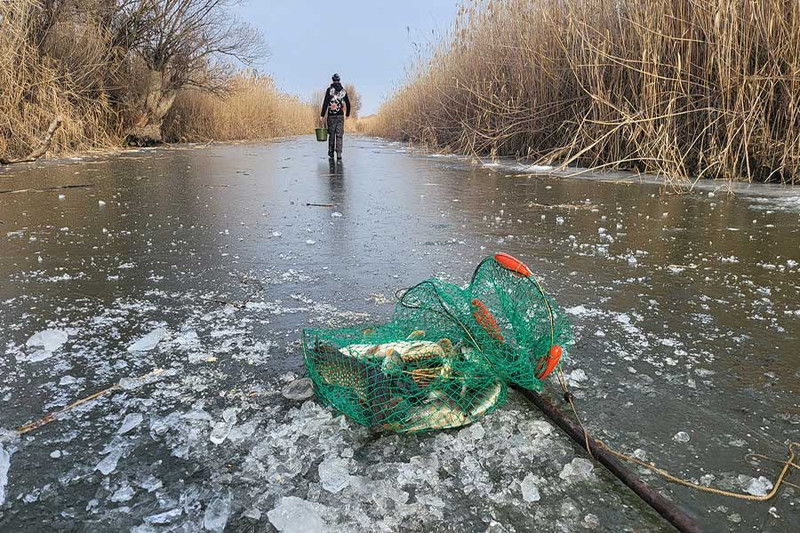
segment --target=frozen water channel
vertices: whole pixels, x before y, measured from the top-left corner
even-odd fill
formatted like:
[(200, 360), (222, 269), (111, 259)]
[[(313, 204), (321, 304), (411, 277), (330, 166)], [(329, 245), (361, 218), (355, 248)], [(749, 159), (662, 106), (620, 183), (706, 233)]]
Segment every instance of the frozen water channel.
[[(688, 195), (664, 195), (654, 184), (526, 175), (528, 169), (510, 164), (481, 166), (456, 158), (410, 153), (400, 145), (349, 136), (344, 165), (331, 169), (321, 146), (306, 138), (271, 143), (161, 149), (0, 169), (0, 528), (4, 531), (364, 531), (666, 531), (670, 527), (513, 392), (507, 404), (471, 427), (420, 436), (374, 435), (315, 402), (306, 384), (298, 339), (303, 326), (342, 326), (388, 318), (394, 292), (433, 275), (463, 283), (481, 258), (500, 249), (523, 258), (570, 315), (577, 338), (565, 369), (588, 428), (607, 444), (708, 486), (757, 494), (769, 492), (778, 466), (748, 453), (784, 458), (786, 440), (800, 440), (800, 192), (767, 186), (740, 188), (735, 196), (710, 187)], [(710, 531), (799, 531), (800, 489), (787, 487), (769, 503), (745, 503), (670, 485), (643, 471), (642, 477), (676, 501)], [(115, 384), (120, 388), (19, 437), (14, 429)]]

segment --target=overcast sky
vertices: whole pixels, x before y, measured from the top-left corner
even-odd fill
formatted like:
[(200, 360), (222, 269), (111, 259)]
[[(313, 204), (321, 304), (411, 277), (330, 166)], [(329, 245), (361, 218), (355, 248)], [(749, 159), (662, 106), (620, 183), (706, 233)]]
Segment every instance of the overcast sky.
[(332, 73), (339, 72), (344, 83), (353, 83), (363, 96), (362, 116), (374, 113), (382, 101), (403, 79), (415, 56), (416, 47), (436, 40), (449, 29), (455, 19), (458, 0), (349, 0), (333, 1), (311, 0), (249, 0), (239, 9), (241, 17), (261, 30), (271, 53), (260, 69), (271, 74), (282, 89), (308, 99), (313, 91), (327, 88)]

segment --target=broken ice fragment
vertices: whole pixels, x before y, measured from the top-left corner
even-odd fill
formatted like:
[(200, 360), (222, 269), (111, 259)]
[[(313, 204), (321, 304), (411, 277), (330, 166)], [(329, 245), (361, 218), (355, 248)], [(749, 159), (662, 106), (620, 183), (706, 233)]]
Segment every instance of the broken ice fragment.
[(213, 428), (210, 437), (211, 442), (218, 445), (225, 441), (236, 421), (236, 417), (237, 409), (233, 408), (228, 408), (223, 411), (223, 420), (216, 423)]
[(7, 475), (10, 468), (10, 453), (6, 450), (2, 444), (0, 444), (0, 506), (2, 506), (5, 501), (5, 488), (8, 482), (8, 477)]
[(123, 451), (121, 448), (117, 447), (112, 451), (97, 465), (95, 469), (99, 471), (104, 475), (108, 475), (113, 472), (116, 468), (118, 462), (122, 455)]
[(566, 480), (578, 480), (587, 478), (594, 468), (592, 462), (583, 458), (574, 458), (572, 461), (563, 467), (562, 471), (559, 475), (560, 478)]
[(527, 502), (538, 502), (541, 498), (538, 487), (535, 482), (535, 476), (529, 473), (525, 477), (521, 483), (521, 487), (523, 499)]
[(26, 342), (26, 346), (38, 349), (29, 355), (28, 360), (32, 362), (37, 362), (48, 358), (68, 340), (68, 335), (65, 331), (53, 329), (49, 329), (37, 333), (30, 337)]
[(222, 533), (224, 530), (231, 512), (232, 505), (232, 498), (230, 494), (223, 498), (216, 498), (209, 504), (205, 511), (203, 524), (205, 529), (217, 533)]
[(294, 496), (282, 497), (276, 507), (266, 514), (271, 524), (281, 533), (324, 533), (326, 530), (326, 524), (317, 511), (314, 505), (310, 502)]
[(745, 487), (745, 492), (755, 496), (764, 496), (768, 494), (773, 489), (773, 484), (770, 480), (763, 476), (758, 477), (760, 478), (752, 478), (749, 484)]
[(117, 434), (121, 435), (126, 433), (130, 431), (136, 427), (141, 423), (143, 419), (143, 415), (140, 413), (133, 413), (127, 415), (124, 420), (122, 426), (118, 429)]
[(182, 508), (176, 508), (159, 514), (148, 516), (144, 518), (145, 522), (152, 524), (166, 524), (171, 522), (180, 517), (183, 512)]
[(298, 401), (307, 399), (314, 395), (313, 386), (313, 381), (309, 378), (302, 378), (294, 381), (285, 386), (282, 390), (282, 395), (289, 400), (296, 400)]
[(132, 499), (135, 493), (134, 489), (128, 485), (124, 485), (113, 493), (110, 499), (112, 502), (119, 503), (128, 501)]
[(347, 461), (337, 458), (329, 458), (321, 462), (318, 468), (319, 475), (323, 489), (332, 493), (338, 493), (350, 484), (350, 476)]
[(676, 433), (673, 438), (674, 441), (682, 443), (685, 443), (690, 441), (690, 436), (685, 432), (681, 431), (681, 432)]
[(166, 333), (166, 328), (158, 328), (145, 335), (137, 340), (128, 347), (128, 352), (146, 351), (150, 351), (162, 340)]

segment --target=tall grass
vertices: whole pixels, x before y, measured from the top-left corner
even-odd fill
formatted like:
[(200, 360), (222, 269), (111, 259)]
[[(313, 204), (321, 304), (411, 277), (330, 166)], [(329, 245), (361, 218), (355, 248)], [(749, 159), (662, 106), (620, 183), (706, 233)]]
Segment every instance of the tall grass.
[(0, 156), (18, 157), (27, 154), (40, 143), (40, 139), (48, 124), (57, 116), (63, 117), (63, 124), (54, 137), (52, 149), (60, 153), (86, 150), (93, 147), (114, 144), (120, 142), (117, 118), (102, 87), (108, 67), (104, 59), (103, 49), (105, 45), (103, 34), (90, 24), (85, 24), (79, 32), (66, 24), (55, 25), (48, 34), (46, 40), (38, 41), (32, 38), (37, 27), (38, 3), (31, 0), (0, 0)]
[(464, 9), (450, 36), (366, 125), (371, 133), (428, 144), (436, 148), (468, 153), (514, 155), (542, 162), (613, 169), (631, 169), (662, 174), (672, 179), (718, 178), (800, 183), (800, 2), (783, 0), (510, 0), (474, 2)]
[(271, 78), (250, 73), (241, 73), (231, 79), (224, 95), (188, 89), (180, 92), (164, 122), (165, 139), (174, 142), (250, 140), (259, 140), (313, 132), (318, 111), (315, 107), (277, 89)]

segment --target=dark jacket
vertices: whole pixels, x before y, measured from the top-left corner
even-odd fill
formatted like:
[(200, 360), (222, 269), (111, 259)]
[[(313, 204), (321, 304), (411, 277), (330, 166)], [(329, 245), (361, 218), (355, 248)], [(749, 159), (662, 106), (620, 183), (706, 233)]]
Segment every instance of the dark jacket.
[[(325, 117), (326, 111), (329, 116), (340, 116), (344, 114), (349, 118), (351, 107), (349, 97), (340, 82), (335, 82), (330, 85), (326, 92), (324, 100), (322, 105), (321, 116)], [(344, 109), (346, 105), (346, 114)]]

